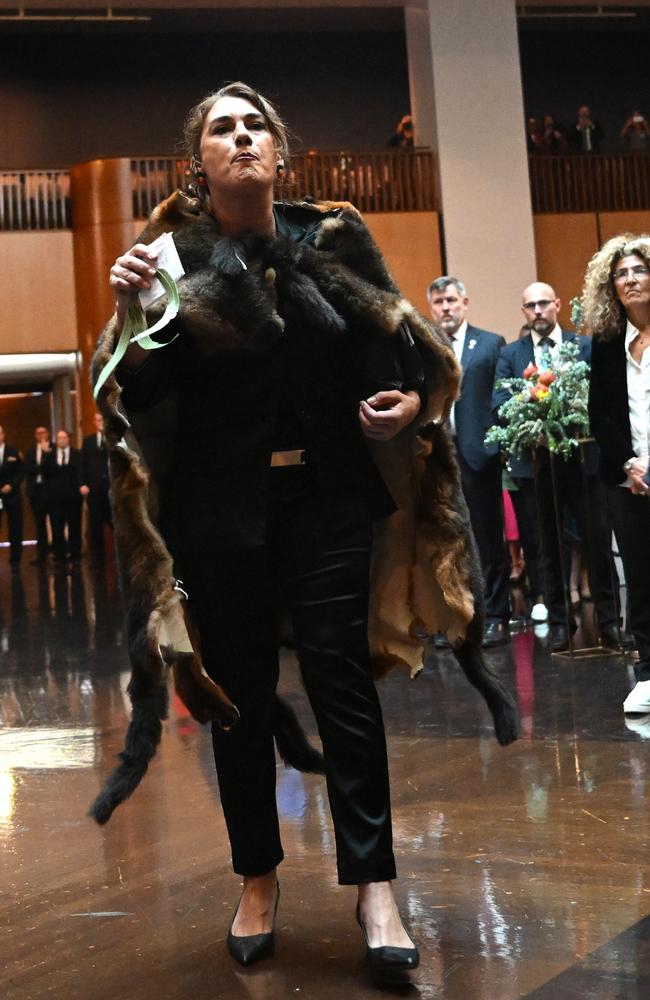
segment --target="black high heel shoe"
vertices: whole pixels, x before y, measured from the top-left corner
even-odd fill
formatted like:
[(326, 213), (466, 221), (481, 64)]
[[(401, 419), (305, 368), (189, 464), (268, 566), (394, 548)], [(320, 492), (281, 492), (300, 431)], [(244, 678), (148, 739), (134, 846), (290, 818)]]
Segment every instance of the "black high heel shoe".
[(276, 885), (276, 894), (273, 915), (273, 925), (271, 931), (254, 935), (240, 936), (233, 935), (232, 929), (239, 907), (239, 903), (233, 916), (227, 937), (227, 949), (231, 956), (243, 966), (249, 966), (267, 957), (273, 956), (275, 945), (275, 920), (279, 901), (280, 891), (279, 881)]
[(412, 970), (418, 968), (420, 957), (416, 947), (406, 948), (386, 945), (372, 948), (369, 944), (367, 932), (360, 916), (359, 906), (357, 904), (356, 913), (356, 919), (364, 935), (366, 946), (366, 958), (371, 968), (378, 972), (387, 972), (407, 970)]

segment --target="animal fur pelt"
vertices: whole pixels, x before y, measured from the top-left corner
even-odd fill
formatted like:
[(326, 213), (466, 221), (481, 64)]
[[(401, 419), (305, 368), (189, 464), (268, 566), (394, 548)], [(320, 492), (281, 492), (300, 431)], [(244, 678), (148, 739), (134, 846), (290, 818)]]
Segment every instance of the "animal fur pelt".
[[(139, 241), (149, 243), (163, 232), (172, 232), (187, 274), (179, 282), (181, 336), (192, 336), (202, 352), (225, 351), (234, 345), (254, 351), (279, 337), (284, 324), (276, 309), (277, 298), (312, 326), (341, 337), (349, 324), (371, 336), (395, 336), (401, 329), (417, 341), (425, 368), (429, 403), (419, 421), (389, 443), (373, 447), (373, 456), (399, 509), (377, 527), (373, 551), (370, 642), (377, 675), (400, 663), (415, 673), (421, 668), (427, 635), (445, 632), (468, 679), (484, 696), (493, 715), (497, 739), (505, 745), (517, 737), (516, 713), (510, 695), (486, 666), (481, 651), (483, 616), (480, 570), (452, 447), (442, 426), (459, 391), (460, 371), (448, 343), (398, 291), (358, 212), (351, 205), (298, 205), (302, 217), (309, 216), (314, 238), (297, 243), (284, 236), (265, 242), (251, 236), (234, 241), (219, 237), (215, 221), (200, 210), (197, 203), (178, 192), (155, 210)], [(180, 582), (174, 580), (172, 560), (157, 527), (158, 487), (165, 471), (157, 464), (154, 434), (139, 420), (137, 441), (120, 404), (120, 386), (114, 374), (104, 383), (98, 399), (109, 449), (116, 544), (126, 616), (132, 674), (129, 691), (134, 711), (121, 761), (89, 811), (102, 824), (138, 784), (156, 750), (167, 709), (166, 667), (172, 666), (177, 692), (195, 718), (228, 727), (237, 723), (237, 708), (203, 668), (198, 640)], [(302, 770), (322, 772), (322, 756), (308, 745), (291, 710), (278, 699), (274, 714), (276, 743), (283, 759)], [(93, 366), (93, 381), (111, 356), (119, 332), (113, 319), (101, 334)], [(151, 322), (161, 314), (166, 302), (162, 299), (147, 312)]]

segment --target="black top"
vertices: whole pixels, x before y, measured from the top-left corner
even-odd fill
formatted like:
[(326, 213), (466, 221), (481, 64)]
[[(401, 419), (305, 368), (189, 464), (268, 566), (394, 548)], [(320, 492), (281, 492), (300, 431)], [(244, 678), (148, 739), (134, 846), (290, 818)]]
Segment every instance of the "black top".
[(592, 348), (589, 412), (592, 431), (600, 447), (601, 453), (600, 472), (604, 481), (612, 485), (620, 484), (627, 478), (622, 466), (633, 456), (627, 385), (627, 361), (625, 351), (625, 325), (613, 339), (604, 340), (594, 337)]
[[(192, 337), (181, 335), (134, 373), (120, 368), (118, 377), (124, 389), (122, 400), (138, 434), (137, 413), (157, 405), (168, 408), (173, 398), (173, 436), (166, 462), (168, 479), (162, 500), (161, 525), (171, 552), (205, 550), (206, 545), (259, 545), (265, 537), (268, 476), (271, 452), (280, 448), (304, 447), (329, 517), (378, 518), (393, 513), (395, 506), (371, 458), (358, 423), (359, 401), (380, 390), (419, 388), (424, 378), (417, 351), (397, 337), (348, 329), (339, 334), (295, 323), (290, 302), (283, 301), (279, 289), (277, 311), (286, 321), (283, 335), (250, 348), (244, 343), (206, 354)], [(314, 219), (314, 212), (291, 206), (277, 206), (278, 231), (296, 242), (313, 241), (325, 214)]]

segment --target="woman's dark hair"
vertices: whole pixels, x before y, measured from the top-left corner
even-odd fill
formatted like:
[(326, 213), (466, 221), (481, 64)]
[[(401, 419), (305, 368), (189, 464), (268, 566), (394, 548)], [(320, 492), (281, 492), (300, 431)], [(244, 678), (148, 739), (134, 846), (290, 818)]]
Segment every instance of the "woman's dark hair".
[(288, 158), (289, 148), (287, 128), (273, 104), (257, 91), (245, 83), (238, 81), (226, 85), (205, 97), (189, 112), (184, 125), (184, 133), (187, 156), (200, 161), (200, 142), (206, 117), (216, 102), (223, 97), (229, 96), (241, 98), (247, 101), (261, 112), (274, 139), (278, 153), (282, 159)]

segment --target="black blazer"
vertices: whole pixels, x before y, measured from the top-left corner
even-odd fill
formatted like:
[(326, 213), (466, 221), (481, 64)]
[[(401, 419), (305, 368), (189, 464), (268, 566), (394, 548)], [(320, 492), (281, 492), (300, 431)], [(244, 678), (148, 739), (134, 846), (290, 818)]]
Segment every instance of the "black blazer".
[(42, 485), (45, 483), (45, 477), (44, 468), (48, 453), (42, 452), (40, 467), (36, 460), (37, 452), (36, 445), (28, 449), (25, 454), (24, 464), (25, 478), (25, 487), (28, 498), (31, 498), (37, 485), (36, 481), (39, 473), (43, 476)]
[(44, 468), (45, 474), (47, 503), (52, 504), (59, 502), (66, 502), (77, 500), (81, 503), (82, 498), (79, 492), (80, 487), (83, 483), (82, 478), (82, 462), (80, 450), (70, 447), (69, 461), (68, 465), (62, 466), (57, 465), (57, 449), (54, 445), (51, 452), (47, 457)]
[(613, 485), (625, 482), (626, 476), (622, 467), (634, 454), (632, 443), (627, 385), (627, 362), (625, 352), (625, 325), (611, 341), (593, 338), (592, 353), (592, 365), (589, 400), (589, 413), (592, 431), (601, 450), (600, 475), (605, 482)]
[(82, 461), (82, 479), (84, 484), (88, 486), (93, 493), (108, 492), (109, 486), (108, 454), (105, 439), (100, 449), (97, 444), (97, 434), (93, 433), (84, 438), (81, 451)]
[(476, 471), (480, 471), (499, 450), (498, 444), (484, 445), (485, 433), (495, 421), (492, 398), (496, 367), (500, 350), (506, 343), (502, 336), (468, 325), (461, 360), (462, 373), (461, 396), (455, 405), (454, 414), (457, 447), (468, 465)]
[(5, 442), (4, 453), (4, 459), (0, 466), (0, 486), (11, 485), (11, 492), (6, 494), (0, 494), (4, 506), (9, 507), (22, 503), (22, 498), (20, 487), (24, 474), (23, 462), (19, 450)]
[[(534, 347), (531, 333), (522, 338), (508, 344), (501, 350), (496, 368), (496, 380), (523, 376), (523, 372), (529, 365), (535, 363)], [(511, 457), (508, 463), (513, 477), (524, 478), (534, 478), (534, 469), (532, 453), (528, 452), (519, 457)], [(577, 341), (580, 348), (580, 360), (591, 363), (591, 339), (562, 329), (562, 342)], [(587, 471), (590, 475), (595, 474), (598, 463), (597, 447), (593, 444), (586, 447)], [(493, 405), (495, 410), (511, 397), (507, 390), (494, 388)]]

